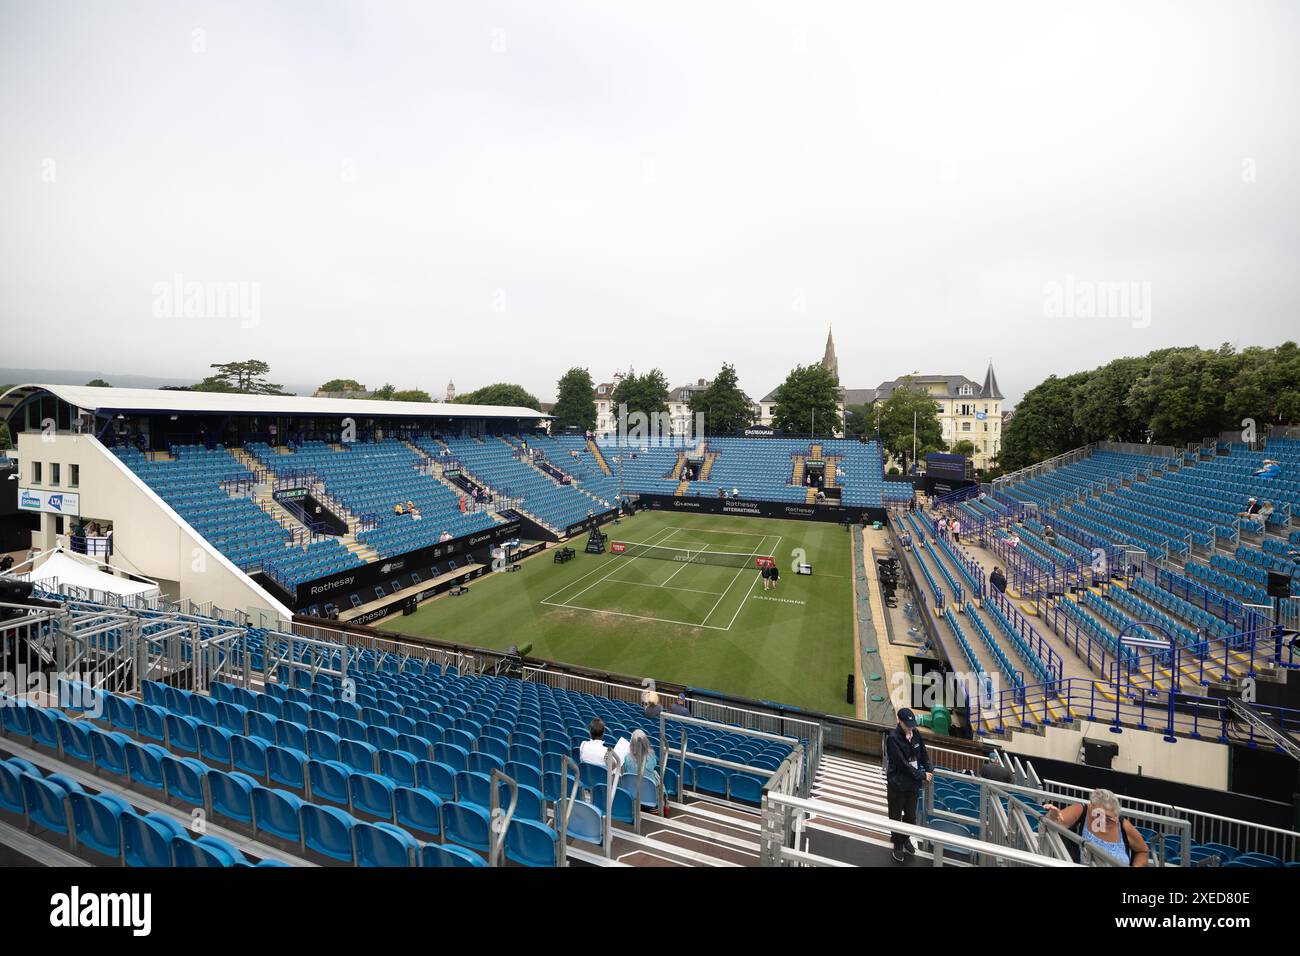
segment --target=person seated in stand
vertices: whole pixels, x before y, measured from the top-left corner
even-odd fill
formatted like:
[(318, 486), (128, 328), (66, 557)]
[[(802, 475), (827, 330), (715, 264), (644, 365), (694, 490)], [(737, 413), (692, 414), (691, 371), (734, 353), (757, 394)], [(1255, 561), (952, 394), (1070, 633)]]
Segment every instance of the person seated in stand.
[(623, 757), (622, 772), (625, 776), (635, 777), (644, 767), (644, 778), (650, 781), (656, 788), (658, 784), (657, 759), (645, 730), (637, 729), (631, 735), (627, 754)]
[(1260, 510), (1260, 505), (1256, 498), (1252, 496), (1248, 498), (1246, 509), (1237, 513), (1237, 517), (1242, 518), (1251, 518), (1257, 515)]
[(648, 719), (657, 720), (662, 712), (662, 708), (660, 704), (658, 695), (654, 692), (650, 692), (645, 695), (643, 703), (644, 714)]
[(1264, 500), (1256, 517), (1266, 525), (1269, 519), (1275, 511), (1274, 507), (1269, 500)]
[(608, 749), (604, 741), (605, 725), (602, 719), (598, 717), (592, 720), (589, 725), (589, 739), (580, 745), (579, 756), (579, 762), (601, 766), (605, 766), (605, 756)]
[(669, 710), (670, 714), (678, 716), (690, 716), (685, 692), (681, 692), (678, 696), (670, 705)]
[(397, 503), (394, 507), (394, 515), (402, 515), (406, 513), (404, 507), (401, 503)]
[(444, 530), (439, 537), (439, 543), (448, 541), (452, 539), (452, 534), (448, 531)]
[(1265, 459), (1261, 467), (1252, 473), (1254, 477), (1269, 478), (1278, 476), (1281, 472), (1281, 466), (1277, 461), (1270, 459)]

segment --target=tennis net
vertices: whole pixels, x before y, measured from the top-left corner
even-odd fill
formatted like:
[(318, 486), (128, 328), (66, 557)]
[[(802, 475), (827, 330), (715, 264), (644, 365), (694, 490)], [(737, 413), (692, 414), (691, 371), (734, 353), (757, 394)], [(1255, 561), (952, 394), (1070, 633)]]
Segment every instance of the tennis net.
[(706, 547), (694, 548), (681, 548), (632, 542), (613, 541), (610, 547), (610, 555), (631, 558), (641, 557), (682, 563), (742, 568), (749, 567), (760, 569), (774, 564), (774, 557), (756, 551), (748, 553), (714, 551)]

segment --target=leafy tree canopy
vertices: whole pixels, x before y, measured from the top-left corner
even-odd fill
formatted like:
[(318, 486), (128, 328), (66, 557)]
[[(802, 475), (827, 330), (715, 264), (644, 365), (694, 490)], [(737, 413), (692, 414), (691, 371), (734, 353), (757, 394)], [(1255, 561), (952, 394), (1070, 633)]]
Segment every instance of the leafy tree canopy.
[(693, 416), (703, 413), (705, 433), (712, 435), (730, 434), (753, 423), (753, 409), (745, 394), (739, 387), (734, 366), (725, 362), (706, 390), (693, 394), (688, 405)]
[(248, 360), (238, 362), (214, 363), (209, 366), (217, 371), (192, 387), (195, 391), (282, 395), (286, 394), (280, 385), (268, 382), (265, 378), (269, 372), (269, 365), (259, 360)]
[(469, 404), (532, 408), (540, 411), (541, 405), (537, 398), (520, 385), (507, 383), (498, 383), (485, 386), (457, 397), (458, 402)]
[(596, 408), (593, 395), (594, 385), (588, 369), (575, 367), (568, 370), (560, 379), (557, 385), (557, 400), (554, 410), (554, 426), (557, 430), (569, 427), (577, 427), (586, 431), (594, 429), (596, 421)]
[(819, 363), (806, 366), (800, 365), (793, 369), (774, 394), (773, 422), (774, 426), (792, 434), (829, 436), (840, 430), (842, 424), (838, 409), (839, 388), (837, 379)]
[[(886, 400), (878, 404), (877, 409), (882, 444), (889, 457), (905, 463), (907, 472), (913, 460), (914, 444), (916, 457), (922, 460), (927, 453), (945, 451), (938, 403), (924, 389), (912, 386), (909, 378), (904, 377)], [(915, 427), (915, 444), (913, 438)]]

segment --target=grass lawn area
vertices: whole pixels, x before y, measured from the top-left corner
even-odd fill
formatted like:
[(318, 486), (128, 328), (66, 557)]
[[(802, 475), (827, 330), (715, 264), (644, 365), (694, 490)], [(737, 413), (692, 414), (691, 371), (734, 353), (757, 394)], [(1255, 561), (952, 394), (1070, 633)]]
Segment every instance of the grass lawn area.
[[(645, 511), (606, 529), (612, 541), (629, 542), (626, 554), (584, 554), (585, 536), (571, 542), (578, 555), (566, 564), (555, 564), (550, 552), (524, 562), (519, 572), (491, 574), (471, 583), (468, 595), (438, 597), (410, 616), (397, 615), (377, 625), (386, 629), (501, 650), (532, 642), (531, 656), (847, 715), (854, 711), (844, 700), (846, 677), (853, 670), (853, 611), (850, 537), (839, 524)], [(754, 558), (772, 555), (782, 570), (778, 589), (765, 593)], [(815, 571), (810, 577), (793, 573), (796, 548)], [(689, 561), (671, 549), (683, 549), (693, 555)]]

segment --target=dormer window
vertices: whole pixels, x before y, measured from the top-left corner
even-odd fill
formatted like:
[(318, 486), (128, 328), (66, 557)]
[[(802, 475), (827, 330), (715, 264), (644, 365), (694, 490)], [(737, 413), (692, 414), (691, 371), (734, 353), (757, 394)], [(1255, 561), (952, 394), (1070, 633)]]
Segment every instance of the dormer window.
[(974, 394), (974, 387), (970, 385), (964, 385), (959, 388), (959, 394), (965, 396)]

